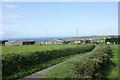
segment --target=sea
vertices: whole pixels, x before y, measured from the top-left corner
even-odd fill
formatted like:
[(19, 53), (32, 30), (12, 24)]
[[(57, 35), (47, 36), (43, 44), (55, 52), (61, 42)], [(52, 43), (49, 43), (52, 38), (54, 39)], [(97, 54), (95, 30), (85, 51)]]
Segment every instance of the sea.
[(52, 37), (48, 38), (17, 38), (5, 39), (1, 39), (4, 40), (12, 41), (21, 40), (34, 40), (36, 42), (41, 42), (45, 40), (52, 40), (57, 39), (62, 40), (66, 38), (71, 38), (69, 37), (59, 37), (61, 38), (55, 37)]

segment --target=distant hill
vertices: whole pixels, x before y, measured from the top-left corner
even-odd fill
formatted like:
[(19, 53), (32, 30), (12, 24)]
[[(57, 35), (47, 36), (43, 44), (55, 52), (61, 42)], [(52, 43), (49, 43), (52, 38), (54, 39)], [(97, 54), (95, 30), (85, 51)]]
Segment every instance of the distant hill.
[(84, 40), (90, 40), (88, 39), (96, 40), (105, 39), (109, 37), (117, 37), (117, 35), (105, 35), (103, 36), (104, 35), (100, 36), (95, 35), (97, 36), (86, 36), (78, 37), (66, 38), (62, 40), (67, 41), (69, 41), (77, 39)]

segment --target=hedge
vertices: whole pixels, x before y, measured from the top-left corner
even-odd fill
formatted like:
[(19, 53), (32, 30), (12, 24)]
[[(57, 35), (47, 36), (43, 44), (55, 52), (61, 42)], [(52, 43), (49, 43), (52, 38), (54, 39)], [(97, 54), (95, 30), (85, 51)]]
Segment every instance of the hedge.
[(96, 47), (93, 45), (86, 45), (82, 46), (77, 46), (73, 48), (69, 48), (56, 50), (51, 50), (41, 51), (29, 52), (18, 54), (13, 53), (9, 54), (3, 54), (2, 57), (2, 65), (3, 63), (2, 72), (3, 78), (8, 76), (14, 74), (19, 71), (29, 69), (30, 66), (34, 66), (34, 65), (42, 63), (55, 59), (66, 56), (76, 54), (88, 52), (94, 49)]
[(107, 65), (105, 64), (109, 64), (110, 58), (110, 57), (112, 54), (112, 49), (111, 51), (110, 47), (106, 46), (102, 48), (100, 48), (94, 52), (84, 55), (77, 61), (72, 63), (74, 64), (74, 67), (73, 69), (77, 72), (75, 73), (78, 74), (77, 77), (84, 78), (92, 78), (93, 80), (97, 78), (98, 79), (102, 78), (102, 73), (101, 72), (102, 68), (105, 68), (103, 67)]

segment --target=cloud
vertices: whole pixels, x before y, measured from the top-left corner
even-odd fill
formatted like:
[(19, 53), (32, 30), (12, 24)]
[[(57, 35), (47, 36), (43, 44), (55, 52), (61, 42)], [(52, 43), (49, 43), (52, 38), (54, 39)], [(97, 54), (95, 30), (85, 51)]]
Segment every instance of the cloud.
[(6, 32), (13, 31), (13, 32), (16, 31), (17, 27), (13, 25), (9, 24), (2, 24), (2, 28), (1, 26), (2, 31)]
[(7, 15), (4, 14), (2, 15), (0, 15), (0, 18), (8, 20), (9, 19), (17, 19), (24, 18), (24, 15), (18, 14), (5, 14)]
[(7, 4), (3, 5), (3, 8), (8, 9), (15, 9), (21, 7), (18, 5), (10, 4)]
[(0, 32), (0, 37), (4, 36), (5, 34), (5, 32), (1, 31)]
[(15, 36), (17, 35), (21, 36), (18, 34), (22, 34), (22, 33), (19, 28), (19, 27), (9, 24), (3, 24), (1, 29), (0, 32), (0, 37), (5, 38), (10, 38)]
[[(4, 20), (5, 19), (19, 19), (24, 17), (24, 15), (20, 14), (11, 14), (3, 13), (5, 14), (0, 13), (0, 19)], [(21, 7), (19, 5), (13, 4), (10, 3), (10, 4), (7, 3), (3, 5), (2, 9), (5, 10), (11, 9), (15, 9)], [(4, 0), (6, 1), (8, 1), (6, 0)], [(9, 1), (11, 0), (8, 0)]]
[(3, 14), (0, 14), (0, 18), (1, 20), (3, 16), (1, 15)]
[(11, 0), (2, 0), (2, 2), (11, 2)]
[(16, 19), (17, 18), (23, 18), (23, 15), (17, 14), (9, 14), (11, 15), (6, 15), (6, 18)]

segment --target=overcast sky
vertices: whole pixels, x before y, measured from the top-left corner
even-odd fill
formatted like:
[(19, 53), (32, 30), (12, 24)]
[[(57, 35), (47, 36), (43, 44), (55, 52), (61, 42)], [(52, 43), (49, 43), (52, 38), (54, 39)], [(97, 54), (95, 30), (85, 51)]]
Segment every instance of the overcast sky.
[(73, 2), (58, 2), (54, 3), (34, 2), (8, 2), (10, 3), (5, 2), (2, 6), (3, 12), (2, 17), (3, 23), (2, 27), (2, 31), (0, 32), (4, 39), (13, 38), (22, 38), (45, 37), (43, 38), (50, 37), (75, 37), (76, 35), (76, 29), (78, 29), (79, 36), (99, 35), (117, 35), (118, 31), (118, 7), (117, 2), (106, 2), (102, 3), (94, 2)]

